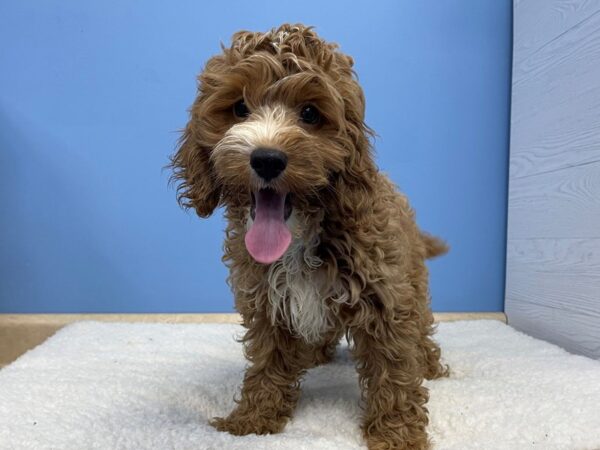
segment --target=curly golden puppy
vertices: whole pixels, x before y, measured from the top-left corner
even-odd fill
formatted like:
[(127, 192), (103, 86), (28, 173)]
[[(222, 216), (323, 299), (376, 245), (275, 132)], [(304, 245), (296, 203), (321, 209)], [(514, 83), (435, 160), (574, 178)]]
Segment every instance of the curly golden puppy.
[(419, 231), (407, 200), (377, 168), (372, 157), (369, 138), (371, 132), (364, 122), (365, 98), (352, 69), (354, 60), (317, 36), (309, 26), (287, 24), (265, 33), (239, 32), (233, 36), (231, 47), (209, 60), (199, 78), (199, 90), (178, 150), (171, 160), (181, 205), (194, 208), (199, 216), (206, 217), (222, 204), (227, 220), (224, 260), (230, 269), (230, 283), (247, 332), (242, 340), (249, 363), (237, 407), (225, 418), (214, 418), (213, 426), (236, 435), (275, 433), (281, 431), (291, 416), (300, 394), (300, 380), (307, 369), (330, 360), (341, 337), (346, 334), (357, 365), (364, 402), (363, 432), (370, 449), (428, 448), (426, 403), (429, 395), (421, 381), (446, 375), (448, 369), (440, 364), (440, 350), (431, 337), (433, 331), (425, 259), (446, 252), (445, 243)]

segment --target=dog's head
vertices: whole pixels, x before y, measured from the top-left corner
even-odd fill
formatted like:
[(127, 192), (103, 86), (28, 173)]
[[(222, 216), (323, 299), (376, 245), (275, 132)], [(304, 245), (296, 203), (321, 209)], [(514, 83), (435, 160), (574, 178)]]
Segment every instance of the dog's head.
[(191, 118), (183, 134), (178, 151), (172, 159), (174, 177), (179, 183), (179, 202), (186, 207), (193, 207), (200, 217), (208, 217), (218, 205), (247, 209), (249, 218), (245, 240), (248, 251), (258, 262), (269, 263), (275, 261), (284, 253), (291, 241), (291, 234), (286, 223), (292, 214), (307, 216), (327, 207), (321, 194), (325, 191), (337, 191), (343, 181), (361, 182), (372, 163), (368, 138), (369, 131), (364, 122), (365, 100), (352, 69), (352, 59), (338, 51), (336, 45), (322, 41), (310, 27), (287, 24), (265, 33), (243, 31), (233, 35), (231, 47), (209, 60), (199, 78), (198, 95), (191, 109)]

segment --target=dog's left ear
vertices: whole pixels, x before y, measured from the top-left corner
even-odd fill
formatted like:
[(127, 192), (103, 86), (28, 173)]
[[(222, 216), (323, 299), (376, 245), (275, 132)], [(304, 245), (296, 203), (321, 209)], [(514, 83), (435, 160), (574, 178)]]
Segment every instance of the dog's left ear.
[(365, 101), (363, 92), (351, 72), (351, 58), (339, 54), (340, 61), (339, 65), (347, 75), (344, 83), (340, 86), (342, 98), (344, 98), (345, 114), (344, 118), (345, 136), (344, 144), (348, 151), (344, 169), (336, 174), (332, 182), (334, 186), (333, 193), (336, 197), (334, 203), (342, 216), (357, 218), (361, 218), (369, 215), (372, 207), (372, 197), (375, 193), (377, 174), (377, 168), (373, 158), (370, 137), (374, 134), (364, 121)]
[[(366, 124), (364, 120), (365, 112), (365, 98), (362, 89), (358, 84), (354, 76), (350, 76), (349, 81), (345, 84), (343, 96), (345, 100), (345, 114), (346, 132), (352, 144), (352, 149), (349, 160), (347, 163), (347, 171), (350, 172), (351, 177), (360, 178), (365, 176), (372, 177), (372, 172), (375, 168), (370, 140), (374, 133)], [(350, 72), (353, 61), (348, 56), (347, 69)], [(368, 180), (361, 179), (356, 181), (363, 183)]]
[(173, 171), (171, 180), (177, 183), (177, 199), (181, 206), (187, 208), (193, 207), (199, 216), (205, 218), (210, 216), (220, 203), (221, 190), (215, 176), (215, 172), (210, 159), (210, 149), (200, 145), (195, 136), (190, 122), (184, 131), (179, 143), (178, 151), (172, 156), (170, 166)]

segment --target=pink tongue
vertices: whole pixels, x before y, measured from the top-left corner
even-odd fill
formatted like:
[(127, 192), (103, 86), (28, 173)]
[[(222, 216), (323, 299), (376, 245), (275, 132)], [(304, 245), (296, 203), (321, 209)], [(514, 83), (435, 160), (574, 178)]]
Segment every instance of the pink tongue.
[(247, 249), (252, 257), (258, 262), (266, 264), (270, 264), (278, 259), (285, 253), (291, 242), (292, 238), (291, 233), (284, 221), (284, 215), (285, 195), (281, 195), (270, 189), (261, 189), (255, 193), (256, 206), (255, 209), (255, 218), (251, 227), (245, 235), (245, 241)]

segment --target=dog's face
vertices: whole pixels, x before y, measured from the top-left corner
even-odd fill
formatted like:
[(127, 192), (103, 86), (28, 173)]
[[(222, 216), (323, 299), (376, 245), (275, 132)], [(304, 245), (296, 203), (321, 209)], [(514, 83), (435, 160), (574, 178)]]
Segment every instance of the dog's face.
[(285, 252), (292, 239), (288, 222), (292, 215), (311, 216), (321, 208), (326, 208), (319, 195), (325, 189), (332, 189), (336, 179), (349, 173), (356, 177), (361, 172), (361, 161), (370, 157), (364, 117), (364, 96), (352, 72), (352, 59), (337, 51), (336, 46), (323, 41), (309, 28), (299, 25), (283, 25), (279, 29), (264, 33), (240, 32), (233, 36), (231, 47), (209, 60), (199, 78), (199, 92), (191, 110), (191, 116), (177, 153), (173, 158), (176, 179), (180, 180), (179, 191), (180, 201), (185, 206), (194, 207), (200, 216), (207, 217), (220, 203), (229, 207), (247, 208), (248, 221), (245, 239), (247, 249), (256, 260), (263, 263), (273, 262)]

